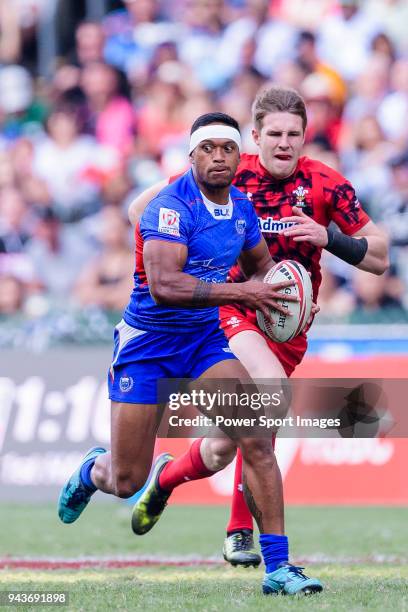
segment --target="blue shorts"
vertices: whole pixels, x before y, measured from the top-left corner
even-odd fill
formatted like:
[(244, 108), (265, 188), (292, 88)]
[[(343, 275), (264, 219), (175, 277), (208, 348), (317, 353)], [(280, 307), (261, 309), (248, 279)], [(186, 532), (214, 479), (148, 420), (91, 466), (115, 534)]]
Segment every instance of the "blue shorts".
[(114, 333), (114, 354), (108, 377), (109, 398), (116, 402), (143, 404), (158, 404), (158, 379), (169, 378), (198, 378), (210, 367), (224, 360), (236, 359), (229, 346), (223, 331), (219, 330), (219, 322), (213, 322), (195, 332), (184, 334), (145, 331), (134, 328), (122, 320), (116, 327)]

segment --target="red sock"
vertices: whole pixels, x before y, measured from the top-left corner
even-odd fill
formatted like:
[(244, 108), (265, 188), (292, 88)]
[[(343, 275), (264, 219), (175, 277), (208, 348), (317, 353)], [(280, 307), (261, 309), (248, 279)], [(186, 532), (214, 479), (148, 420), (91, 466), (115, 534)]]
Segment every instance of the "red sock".
[[(227, 533), (234, 531), (245, 529), (253, 530), (253, 517), (247, 506), (243, 492), (242, 479), (242, 455), (240, 449), (237, 449), (236, 462), (234, 480), (234, 484), (232, 498), (230, 519), (227, 528)], [(272, 439), (273, 448), (275, 448), (275, 435)]]
[(189, 450), (183, 455), (167, 464), (162, 471), (159, 477), (159, 484), (162, 489), (166, 491), (170, 491), (181, 484), (186, 482), (205, 478), (211, 476), (215, 473), (206, 467), (201, 456), (200, 448), (203, 438), (194, 441)]
[(242, 455), (240, 449), (237, 449), (236, 462), (234, 478), (234, 484), (232, 498), (230, 519), (227, 528), (227, 533), (237, 530), (248, 529), (253, 530), (253, 520), (251, 512), (249, 510), (244, 497), (242, 482)]

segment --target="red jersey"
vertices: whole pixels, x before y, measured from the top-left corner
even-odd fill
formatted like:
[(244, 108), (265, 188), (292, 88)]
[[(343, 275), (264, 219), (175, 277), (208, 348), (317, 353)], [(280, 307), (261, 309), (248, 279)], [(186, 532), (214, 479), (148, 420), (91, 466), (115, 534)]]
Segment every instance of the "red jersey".
[[(315, 303), (321, 281), (320, 261), (322, 248), (306, 242), (296, 242), (278, 232), (285, 227), (279, 219), (292, 215), (292, 207), (297, 206), (318, 223), (327, 227), (331, 221), (335, 222), (344, 234), (353, 235), (371, 220), (369, 216), (363, 211), (352, 186), (343, 176), (321, 162), (304, 157), (299, 159), (295, 172), (287, 179), (274, 179), (261, 164), (257, 154), (243, 154), (233, 182), (236, 187), (245, 193), (254, 205), (261, 231), (268, 245), (272, 258), (278, 261), (285, 259), (292, 259), (302, 263), (311, 274)], [(239, 267), (235, 266), (231, 271), (231, 280), (237, 281), (243, 280)]]

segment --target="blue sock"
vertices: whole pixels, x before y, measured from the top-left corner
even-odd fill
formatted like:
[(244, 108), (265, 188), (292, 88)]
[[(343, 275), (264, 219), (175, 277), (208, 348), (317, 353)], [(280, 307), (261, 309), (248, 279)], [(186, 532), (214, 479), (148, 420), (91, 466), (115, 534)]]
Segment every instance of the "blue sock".
[(83, 464), (81, 468), (80, 474), (80, 478), (84, 486), (91, 491), (94, 492), (98, 489), (97, 488), (91, 479), (91, 471), (94, 465), (96, 457), (90, 459)]
[(266, 568), (266, 573), (270, 573), (275, 571), (281, 563), (288, 562), (289, 555), (288, 550), (288, 538), (284, 535), (264, 534), (260, 534), (259, 539), (262, 554)]

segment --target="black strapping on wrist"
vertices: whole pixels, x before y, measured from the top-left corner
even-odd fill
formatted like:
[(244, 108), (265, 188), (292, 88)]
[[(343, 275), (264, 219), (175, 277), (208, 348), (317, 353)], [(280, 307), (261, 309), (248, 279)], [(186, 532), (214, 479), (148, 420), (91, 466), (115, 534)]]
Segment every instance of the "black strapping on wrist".
[(365, 257), (368, 247), (368, 242), (365, 237), (359, 238), (355, 238), (346, 235), (329, 227), (327, 228), (328, 242), (326, 250), (348, 263), (352, 265), (358, 265)]

